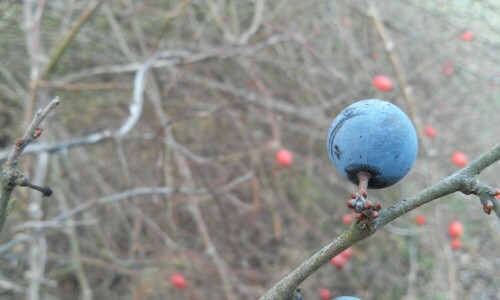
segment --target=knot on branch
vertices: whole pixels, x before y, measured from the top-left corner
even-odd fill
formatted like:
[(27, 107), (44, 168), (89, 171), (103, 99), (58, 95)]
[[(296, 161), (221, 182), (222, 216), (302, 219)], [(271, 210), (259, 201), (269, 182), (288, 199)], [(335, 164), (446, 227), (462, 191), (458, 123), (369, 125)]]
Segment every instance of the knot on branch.
[(478, 185), (479, 181), (475, 178), (467, 178), (463, 179), (463, 186), (462, 193), (465, 193), (463, 194), (468, 195), (473, 194), (478, 195), (479, 191), (479, 187)]

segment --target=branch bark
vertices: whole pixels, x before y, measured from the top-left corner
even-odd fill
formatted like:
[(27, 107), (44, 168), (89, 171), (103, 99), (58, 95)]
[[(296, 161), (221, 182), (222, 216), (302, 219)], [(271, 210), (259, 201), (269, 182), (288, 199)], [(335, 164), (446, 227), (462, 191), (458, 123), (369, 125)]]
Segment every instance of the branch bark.
[(45, 108), (38, 111), (22, 138), (17, 138), (5, 164), (2, 168), (0, 180), (2, 189), (0, 199), (0, 234), (5, 223), (8, 211), (8, 206), (13, 189), (17, 186), (26, 186), (42, 192), (43, 196), (50, 196), (52, 193), (51, 188), (38, 186), (31, 183), (28, 178), (23, 175), (18, 167), (18, 160), (25, 147), (41, 135), (43, 131), (39, 126), (51, 111), (55, 109), (59, 105), (60, 101), (58, 97), (55, 97)]
[(361, 229), (353, 223), (348, 231), (344, 232), (330, 243), (317, 252), (288, 275), (281, 280), (263, 295), (260, 299), (294, 299), (297, 287), (310, 275), (334, 257), (349, 247), (362, 240), (374, 234), (376, 230), (381, 228), (395, 219), (425, 204), (449, 194), (456, 192), (461, 192), (465, 194), (473, 194), (479, 196), (482, 204), (486, 198), (494, 204), (493, 209), (500, 219), (500, 201), (496, 200), (495, 196), (499, 191), (486, 185), (475, 178), (480, 172), (500, 159), (500, 144), (498, 144), (491, 149), (483, 154), (468, 165), (450, 176), (433, 185), (428, 187), (419, 193), (405, 199), (393, 206), (381, 211), (373, 232), (366, 228)]

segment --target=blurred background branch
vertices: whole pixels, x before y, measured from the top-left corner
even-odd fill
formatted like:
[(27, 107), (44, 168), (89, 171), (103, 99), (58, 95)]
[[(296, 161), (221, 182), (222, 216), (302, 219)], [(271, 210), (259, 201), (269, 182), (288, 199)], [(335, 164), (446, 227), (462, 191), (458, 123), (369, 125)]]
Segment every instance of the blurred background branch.
[[(329, 164), (324, 142), (331, 122), (344, 107), (360, 99), (383, 98), (399, 106), (414, 120), (419, 130), (421, 150), (415, 167), (401, 183), (369, 194), (386, 208), (452, 174), (498, 143), (498, 126), (493, 126), (500, 108), (499, 85), (500, 5), (493, 1), (440, 0), (377, 1), (372, 9), (365, 0), (322, 1), (276, 0), (185, 0), (179, 1), (133, 0), (29, 0), (0, 2), (0, 164), (5, 164), (10, 148), (32, 120), (37, 108), (46, 106), (57, 93), (65, 103), (51, 118), (42, 137), (25, 148), (19, 164), (22, 174), (54, 188), (55, 200), (45, 201), (37, 190), (14, 189), (9, 206), (9, 214), (0, 243), (0, 298), (189, 299), (255, 299), (347, 228), (353, 217), (344, 205), (353, 187)], [(495, 202), (487, 188), (498, 186), (497, 163), (479, 174), (471, 196), (456, 192), (411, 211), (377, 232), (377, 239), (366, 239), (351, 247), (352, 257), (341, 265), (320, 267), (300, 285), (306, 299), (317, 297), (321, 289), (328, 289), (332, 296), (350, 294), (365, 299), (425, 299), (448, 298), (495, 299), (500, 292), (498, 265), (492, 260), (500, 246), (497, 217), (482, 212)], [(372, 83), (377, 74), (388, 77), (392, 88), (384, 91)], [(463, 225), (461, 237), (453, 238), (446, 229), (454, 220)], [(182, 278), (173, 285), (171, 278)]]

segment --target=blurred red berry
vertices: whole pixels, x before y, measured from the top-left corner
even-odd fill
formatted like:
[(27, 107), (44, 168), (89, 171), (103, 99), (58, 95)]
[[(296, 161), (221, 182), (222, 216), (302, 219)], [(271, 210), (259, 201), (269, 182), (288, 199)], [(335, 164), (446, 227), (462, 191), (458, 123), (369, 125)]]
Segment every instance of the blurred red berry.
[(276, 156), (276, 161), (280, 166), (287, 167), (291, 165), (293, 161), (293, 153), (288, 150), (282, 148), (277, 151), (276, 150), (275, 158)]
[(460, 239), (456, 238), (455, 238), (450, 241), (450, 245), (453, 250), (456, 250), (461, 248), (461, 243)]
[(427, 137), (431, 138), (435, 138), (437, 136), (437, 132), (435, 128), (429, 125), (424, 127), (424, 133)]
[(447, 76), (449, 76), (453, 75), (454, 69), (453, 61), (449, 60), (446, 60), (442, 68), (442, 73)]
[(172, 274), (171, 281), (172, 285), (177, 289), (181, 289), (185, 288), (186, 284), (186, 282), (185, 277), (181, 274), (174, 274), (173, 276)]
[(422, 226), (420, 225), (424, 225), (426, 222), (426, 217), (423, 215), (418, 215), (415, 219), (416, 224)]
[(460, 36), (461, 40), (465, 42), (469, 42), (473, 40), (474, 38), (474, 36), (472, 32), (468, 31), (464, 31), (460, 33)]
[(341, 255), (338, 255), (334, 257), (330, 262), (333, 266), (340, 270), (342, 270), (347, 263), (348, 261), (345, 257)]
[(349, 247), (338, 255), (342, 256), (348, 260), (354, 255), (353, 251), (351, 247)]
[(325, 288), (320, 290), (320, 296), (322, 300), (330, 300), (332, 296), (331, 297), (331, 292), (327, 289)]
[(498, 194), (495, 198), (498, 200), (500, 200), (500, 194)]
[(462, 235), (463, 231), (463, 226), (461, 222), (457, 220), (455, 220), (451, 222), (448, 227), (448, 232), (449, 236), (453, 239), (459, 238)]
[(348, 213), (350, 214), (344, 214), (342, 217), (342, 223), (347, 225), (351, 224), (355, 216), (353, 213)]
[(376, 75), (373, 79), (372, 83), (375, 88), (381, 91), (388, 91), (392, 90), (393, 86), (392, 80), (387, 76), (383, 75)]
[(468, 157), (464, 152), (460, 151), (456, 151), (452, 153), (451, 158), (452, 163), (459, 167), (463, 167), (467, 165), (468, 163)]

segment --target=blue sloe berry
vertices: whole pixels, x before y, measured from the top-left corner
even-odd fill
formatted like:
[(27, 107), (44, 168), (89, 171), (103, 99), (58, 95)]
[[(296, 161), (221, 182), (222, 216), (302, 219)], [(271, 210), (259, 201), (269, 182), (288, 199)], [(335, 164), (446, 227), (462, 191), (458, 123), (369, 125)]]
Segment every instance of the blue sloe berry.
[(409, 171), (415, 162), (418, 151), (418, 143), (415, 128), (403, 111), (396, 106), (388, 102), (376, 99), (357, 101), (343, 110), (335, 119), (330, 128), (327, 139), (327, 151), (330, 159), (337, 169), (354, 184), (359, 184), (357, 176), (358, 172), (368, 172), (371, 176), (368, 188), (380, 189), (393, 185), (402, 179)]

